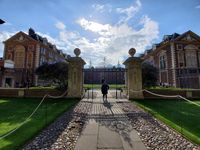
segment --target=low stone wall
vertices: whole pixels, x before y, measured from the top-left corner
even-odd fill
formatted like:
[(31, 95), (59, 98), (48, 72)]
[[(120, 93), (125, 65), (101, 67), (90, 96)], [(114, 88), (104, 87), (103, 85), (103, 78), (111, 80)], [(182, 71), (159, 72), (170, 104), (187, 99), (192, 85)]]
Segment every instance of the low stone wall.
[[(169, 96), (174, 95), (180, 95), (187, 98), (192, 99), (200, 99), (200, 90), (166, 90), (168, 89), (164, 90), (160, 90), (152, 89), (150, 90), (148, 91), (150, 91), (157, 94)], [(144, 91), (143, 94), (145, 99), (162, 99), (160, 98), (165, 99), (176, 99), (174, 98), (167, 98), (153, 95), (149, 93)]]
[[(33, 89), (15, 88), (0, 88), (0, 97), (18, 97), (35, 98), (33, 97), (39, 98), (43, 97), (46, 93), (47, 94), (54, 96), (58, 96), (64, 93), (62, 92), (64, 91), (60, 91), (55, 89)], [(148, 91), (150, 91), (157, 94), (164, 95), (180, 95), (187, 98), (192, 99), (200, 99), (200, 90), (164, 90), (160, 90), (152, 89)], [(175, 99), (173, 98), (166, 98), (153, 95), (144, 91), (143, 94), (145, 99)]]
[(48, 94), (54, 96), (58, 96), (62, 94), (63, 92), (64, 91), (60, 91), (55, 89), (32, 89), (16, 88), (9, 89), (7, 88), (0, 88), (0, 97), (23, 97), (30, 98), (28, 97), (32, 98), (30, 97), (34, 98), (32, 97), (40, 98), (44, 96), (46, 94)]

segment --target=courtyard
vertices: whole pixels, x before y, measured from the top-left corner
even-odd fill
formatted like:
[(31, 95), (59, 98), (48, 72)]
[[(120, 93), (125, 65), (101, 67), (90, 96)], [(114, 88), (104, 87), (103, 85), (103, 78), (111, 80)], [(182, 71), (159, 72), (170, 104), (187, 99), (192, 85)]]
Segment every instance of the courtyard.
[[(194, 105), (182, 100), (157, 100), (139, 100), (129, 101), (125, 98), (115, 97), (115, 90), (110, 90), (107, 101), (103, 101), (99, 90), (94, 90), (94, 99), (87, 97), (87, 92), (84, 97), (79, 103), (77, 100), (61, 99), (54, 100), (48, 99), (41, 106), (31, 119), (18, 130), (0, 141), (1, 148), (6, 150), (20, 148), (27, 149), (63, 149), (61, 148), (80, 150), (85, 149), (89, 150), (102, 149), (122, 149), (126, 150), (133, 149), (174, 149), (198, 149), (200, 137), (199, 132), (199, 120), (200, 109)], [(1, 122), (0, 126), (1, 136), (16, 128), (30, 113), (39, 103), (41, 99), (26, 99), (2, 98), (0, 104), (1, 110)], [(193, 102), (200, 104), (199, 100)]]
[(200, 150), (200, 24), (200, 2), (196, 0), (163, 1), (147, 0), (123, 0), (119, 1), (113, 0), (106, 1), (78, 0), (45, 0), (41, 1), (13, 0), (0, 0), (1, 15), (0, 20), (0, 150), (137, 150)]

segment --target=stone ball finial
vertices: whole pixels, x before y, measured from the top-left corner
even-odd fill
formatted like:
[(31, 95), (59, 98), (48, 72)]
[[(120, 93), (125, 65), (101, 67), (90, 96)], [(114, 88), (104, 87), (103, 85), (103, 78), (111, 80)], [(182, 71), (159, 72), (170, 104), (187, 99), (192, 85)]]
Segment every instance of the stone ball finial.
[(81, 50), (79, 48), (75, 48), (74, 50), (74, 54), (76, 55), (77, 58), (81, 53)]
[(129, 54), (132, 58), (136, 52), (136, 49), (135, 48), (131, 48), (129, 51)]

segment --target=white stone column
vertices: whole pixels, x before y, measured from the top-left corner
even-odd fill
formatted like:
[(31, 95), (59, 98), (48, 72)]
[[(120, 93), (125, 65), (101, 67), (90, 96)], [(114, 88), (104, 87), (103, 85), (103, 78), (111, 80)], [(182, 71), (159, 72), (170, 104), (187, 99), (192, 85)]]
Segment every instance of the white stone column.
[(74, 52), (76, 55), (76, 57), (72, 57), (68, 59), (69, 64), (68, 69), (68, 93), (67, 97), (76, 98), (81, 98), (81, 97), (83, 93), (83, 80), (84, 82), (83, 74), (83, 70), (85, 63), (85, 62), (81, 57), (77, 57), (80, 55), (80, 51), (78, 48), (74, 50)]
[(171, 53), (171, 57), (172, 69), (171, 67), (172, 71), (172, 75), (173, 85), (175, 87), (177, 87), (176, 80), (176, 64), (175, 53), (175, 49), (173, 41), (170, 45)]
[(135, 48), (134, 50), (133, 48), (129, 50), (129, 54), (132, 55), (122, 64), (124, 64), (127, 70), (127, 82), (128, 98), (131, 99), (141, 99), (143, 98), (142, 85), (142, 73), (141, 64), (142, 62), (140, 58), (134, 57), (133, 56), (135, 53)]
[[(41, 45), (37, 44), (35, 50), (36, 48), (35, 54), (35, 58), (34, 56), (35, 62), (35, 68), (39, 67), (40, 57), (41, 57), (40, 54), (40, 46)], [(39, 85), (38, 84), (38, 74), (37, 76), (34, 72), (34, 81), (33, 81), (35, 86)]]

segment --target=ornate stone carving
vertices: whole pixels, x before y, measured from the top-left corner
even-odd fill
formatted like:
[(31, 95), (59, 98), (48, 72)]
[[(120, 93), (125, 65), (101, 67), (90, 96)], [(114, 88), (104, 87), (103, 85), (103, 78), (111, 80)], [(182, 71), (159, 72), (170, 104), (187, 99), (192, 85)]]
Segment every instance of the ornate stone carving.
[(79, 48), (75, 48), (74, 50), (74, 54), (76, 55), (77, 58), (81, 53), (81, 52)]
[(190, 44), (188, 45), (187, 45), (183, 48), (186, 50), (197, 50), (199, 48), (197, 46)]
[(135, 48), (131, 48), (129, 51), (129, 54), (132, 58), (136, 52)]

